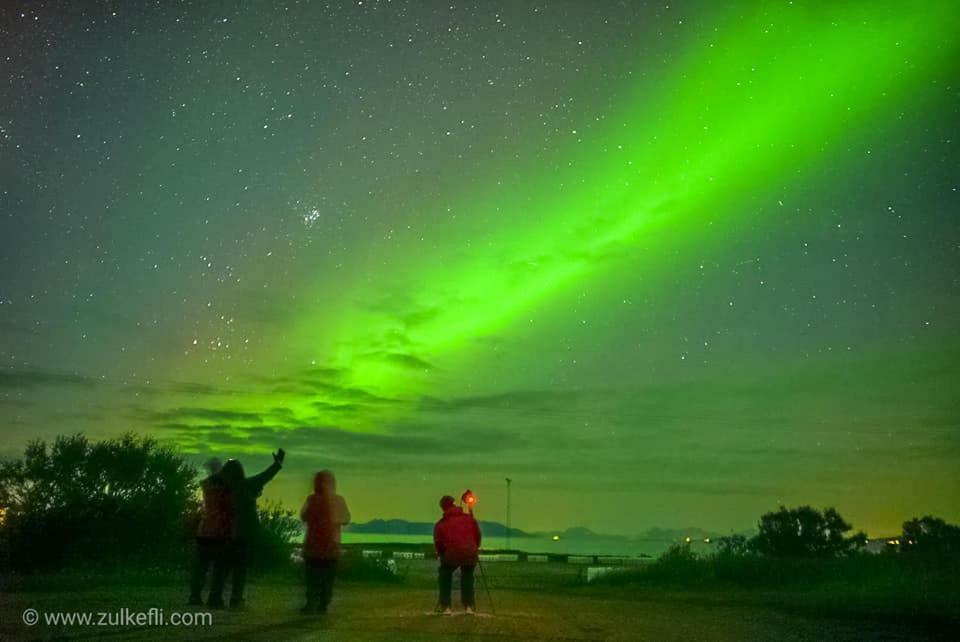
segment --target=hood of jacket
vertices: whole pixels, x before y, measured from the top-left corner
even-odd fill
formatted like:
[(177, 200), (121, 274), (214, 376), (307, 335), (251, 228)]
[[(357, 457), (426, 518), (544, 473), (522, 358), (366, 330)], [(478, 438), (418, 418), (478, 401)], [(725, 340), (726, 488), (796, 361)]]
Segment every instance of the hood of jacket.
[(334, 495), (336, 491), (336, 480), (334, 474), (328, 470), (323, 470), (315, 474), (314, 481), (314, 492), (320, 494)]

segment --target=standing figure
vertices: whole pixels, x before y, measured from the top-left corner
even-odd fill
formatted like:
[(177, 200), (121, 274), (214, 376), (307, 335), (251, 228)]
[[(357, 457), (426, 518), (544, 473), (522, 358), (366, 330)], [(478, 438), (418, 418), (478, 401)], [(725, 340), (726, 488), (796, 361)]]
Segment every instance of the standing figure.
[(307, 526), (303, 553), (306, 578), (306, 603), (301, 612), (305, 614), (325, 614), (332, 598), (333, 586), (337, 563), (341, 555), (341, 526), (350, 523), (350, 514), (344, 498), (336, 493), (336, 480), (332, 471), (324, 470), (316, 474), (314, 480), (314, 492), (307, 499), (301, 511), (301, 518)]
[[(200, 518), (195, 539), (196, 543), (196, 552), (191, 575), (189, 605), (198, 606), (203, 604), (202, 594), (208, 572), (211, 567), (222, 566), (233, 528), (233, 500), (229, 489), (221, 473), (222, 465), (218, 459), (214, 458), (205, 463), (209, 475), (201, 483), (203, 501)], [(222, 601), (212, 589), (210, 595), (214, 607), (218, 599), (222, 606)]]
[(223, 563), (215, 567), (213, 584), (208, 602), (210, 608), (223, 608), (222, 595), (227, 574), (232, 574), (230, 608), (239, 610), (245, 607), (244, 595), (247, 569), (250, 563), (259, 526), (256, 503), (264, 487), (281, 469), (285, 454), (284, 449), (280, 449), (273, 455), (274, 463), (259, 474), (247, 478), (239, 461), (231, 459), (224, 464), (221, 474), (230, 490), (233, 501), (234, 513), (232, 535)]
[(439, 571), (439, 609), (446, 614), (451, 614), (452, 575), (459, 567), (461, 574), (461, 600), (466, 613), (473, 613), (475, 608), (474, 585), (474, 572), (478, 559), (478, 553), (481, 541), (481, 532), (477, 521), (455, 504), (453, 497), (445, 495), (439, 502), (444, 515), (434, 526), (434, 538), (435, 548), (440, 562)]

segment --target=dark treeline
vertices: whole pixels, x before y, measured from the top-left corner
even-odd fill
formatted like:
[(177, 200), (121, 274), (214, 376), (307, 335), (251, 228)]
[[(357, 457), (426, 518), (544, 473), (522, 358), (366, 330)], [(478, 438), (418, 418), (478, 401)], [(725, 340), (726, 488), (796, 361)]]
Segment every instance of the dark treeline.
[(692, 585), (728, 582), (745, 586), (777, 586), (793, 584), (812, 584), (839, 578), (868, 580), (872, 577), (916, 573), (945, 576), (960, 568), (960, 528), (933, 516), (911, 519), (903, 524), (903, 532), (899, 537), (884, 541), (879, 554), (864, 552), (868, 541), (862, 532), (847, 536), (851, 528), (835, 509), (829, 508), (821, 512), (809, 506), (790, 509), (784, 507), (761, 516), (758, 534), (749, 538), (741, 535), (719, 538), (714, 553), (697, 554), (688, 543), (675, 544), (653, 563), (640, 571), (607, 578), (606, 582)]
[[(0, 463), (0, 565), (16, 571), (50, 570), (68, 567), (186, 564), (192, 554), (193, 538), (200, 515), (197, 470), (178, 453), (152, 439), (129, 435), (94, 443), (82, 435), (60, 436), (50, 445), (38, 440), (28, 444), (21, 459)], [(258, 507), (261, 525), (256, 542), (258, 565), (269, 566), (289, 559), (289, 540), (300, 531), (300, 524), (291, 511), (270, 503)]]
[[(27, 571), (90, 565), (185, 564), (189, 557), (199, 512), (197, 471), (179, 453), (150, 439), (128, 435), (95, 443), (80, 435), (58, 437), (51, 445), (38, 441), (28, 444), (21, 459), (0, 463), (0, 565), (12, 570)], [(732, 536), (718, 540), (715, 554), (700, 558), (686, 545), (675, 546), (642, 573), (643, 581), (686, 581), (697, 578), (716, 578), (749, 582), (800, 577), (820, 566), (808, 562), (860, 557), (867, 541), (864, 533), (849, 534), (852, 528), (832, 507), (820, 512), (810, 507), (782, 508), (761, 517), (755, 537)], [(956, 559), (960, 549), (960, 528), (929, 516), (905, 521), (902, 534), (887, 548), (898, 557)], [(258, 565), (269, 567), (288, 563), (291, 539), (300, 533), (300, 522), (292, 513), (278, 505), (265, 504), (259, 508), (261, 527), (256, 541)], [(632, 581), (627, 576), (616, 581)]]
[(807, 506), (781, 509), (762, 515), (754, 537), (737, 535), (718, 539), (713, 553), (699, 554), (687, 544), (675, 544), (654, 562), (642, 568), (606, 575), (598, 584), (641, 592), (645, 587), (658, 592), (674, 588), (690, 593), (737, 595), (737, 599), (760, 600), (781, 607), (824, 613), (860, 612), (875, 617), (919, 617), (938, 627), (948, 621), (952, 627), (959, 617), (956, 580), (960, 573), (960, 528), (930, 515), (904, 522), (901, 535), (885, 541), (871, 553), (866, 550), (868, 542), (863, 533), (849, 534), (852, 528), (835, 509), (818, 510)]

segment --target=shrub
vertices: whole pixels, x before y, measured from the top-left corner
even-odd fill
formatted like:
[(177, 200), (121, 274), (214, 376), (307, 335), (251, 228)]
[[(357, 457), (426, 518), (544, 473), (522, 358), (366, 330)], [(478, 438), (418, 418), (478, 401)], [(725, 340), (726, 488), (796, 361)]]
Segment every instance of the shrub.
[(272, 569), (289, 565), (291, 545), (302, 537), (303, 532), (301, 520), (291, 510), (283, 508), (279, 503), (268, 502), (258, 508), (258, 514), (260, 526), (256, 541), (253, 562), (256, 567)]
[(391, 559), (370, 559), (349, 556), (342, 559), (338, 568), (338, 576), (342, 579), (348, 581), (382, 583), (398, 583), (403, 581), (403, 577), (399, 574), (396, 562)]
[(709, 572), (709, 566), (692, 551), (689, 544), (684, 543), (673, 545), (645, 570), (645, 574), (648, 578), (665, 582), (687, 583), (692, 580), (705, 579)]
[(827, 508), (822, 513), (809, 506), (804, 506), (792, 509), (781, 506), (778, 511), (764, 514), (760, 519), (759, 532), (751, 541), (750, 545), (753, 550), (765, 556), (781, 558), (805, 558), (814, 557), (827, 558), (851, 552), (864, 545), (866, 541), (865, 535), (859, 532), (851, 537), (845, 537), (845, 533), (851, 530), (851, 525), (844, 520), (834, 508)]
[(0, 464), (0, 505), (6, 509), (0, 536), (9, 564), (18, 569), (51, 568), (109, 560), (159, 561), (182, 555), (184, 547), (185, 518), (195, 509), (196, 471), (175, 453), (149, 438), (140, 438), (130, 435), (95, 443), (79, 435), (57, 437), (51, 447), (41, 441), (30, 442), (21, 459)]
[(904, 523), (899, 541), (899, 550), (903, 552), (933, 554), (942, 554), (948, 556), (960, 554), (960, 527), (949, 524), (942, 519), (931, 516), (926, 516), (922, 518), (915, 518)]

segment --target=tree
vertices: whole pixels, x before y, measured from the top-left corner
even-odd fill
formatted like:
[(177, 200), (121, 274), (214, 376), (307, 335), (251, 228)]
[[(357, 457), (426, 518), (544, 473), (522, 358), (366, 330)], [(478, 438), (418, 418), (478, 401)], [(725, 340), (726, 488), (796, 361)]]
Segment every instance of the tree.
[(960, 554), (960, 527), (947, 523), (942, 519), (931, 516), (904, 521), (899, 547), (902, 552), (937, 553), (952, 555)]
[(302, 539), (304, 531), (302, 521), (291, 510), (284, 508), (280, 503), (266, 502), (258, 508), (259, 528), (255, 543), (256, 551), (254, 558), (254, 563), (261, 568), (274, 568), (289, 563), (294, 543)]
[(796, 558), (819, 557), (832, 557), (849, 552), (865, 543), (865, 537), (861, 532), (849, 538), (844, 535), (852, 528), (834, 508), (828, 508), (821, 512), (809, 506), (804, 506), (792, 509), (781, 506), (778, 511), (765, 514), (761, 517), (758, 534), (751, 540), (751, 547), (759, 553), (772, 557)]
[(721, 537), (717, 539), (717, 554), (732, 556), (742, 556), (750, 553), (750, 541), (746, 536), (738, 534)]
[(195, 511), (196, 471), (178, 455), (149, 438), (138, 438), (130, 434), (103, 442), (91, 442), (81, 434), (57, 437), (50, 448), (44, 441), (34, 441), (27, 446), (22, 459), (0, 464), (0, 505), (5, 509), (5, 519), (0, 527), (0, 540), (11, 563), (20, 568), (58, 567), (69, 563), (127, 559), (158, 560), (176, 552), (184, 543), (184, 518)]

